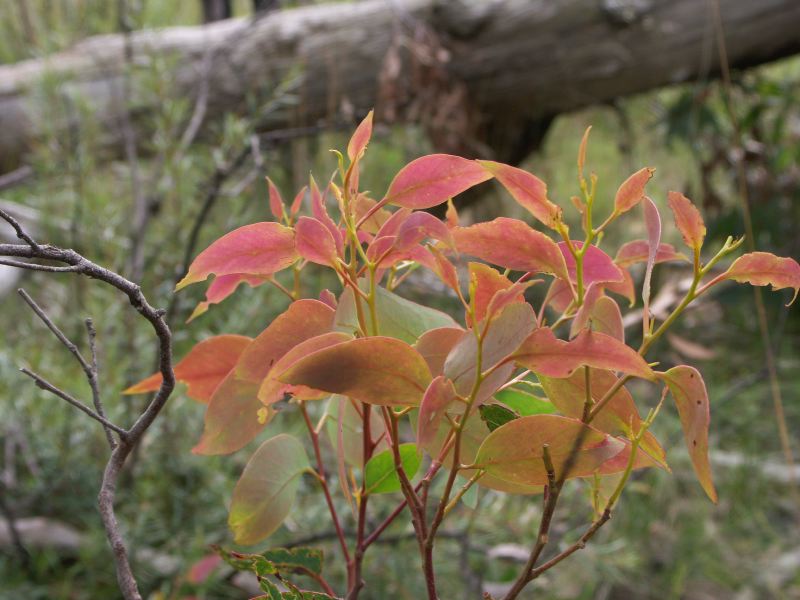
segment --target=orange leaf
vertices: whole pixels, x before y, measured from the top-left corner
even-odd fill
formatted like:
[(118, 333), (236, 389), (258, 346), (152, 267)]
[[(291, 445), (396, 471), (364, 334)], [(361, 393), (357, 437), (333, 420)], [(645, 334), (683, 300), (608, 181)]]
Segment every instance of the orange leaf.
[(315, 352), (295, 362), (289, 369), (278, 375), (278, 380), (295, 385), (304, 385), (314, 389), (346, 395), (366, 403), (388, 406), (418, 405), (432, 378), (426, 363), (422, 356), (410, 345), (394, 338), (375, 336), (347, 341)]
[[(238, 335), (220, 335), (202, 341), (196, 344), (184, 358), (175, 365), (173, 370), (177, 380), (188, 385), (187, 396), (202, 403), (208, 403), (215, 389), (233, 368), (242, 352), (252, 342), (251, 338)], [(158, 373), (125, 390), (123, 394), (136, 394), (155, 391), (161, 386), (162, 374)]]
[(415, 345), (416, 350), (420, 353), (428, 365), (431, 373), (435, 376), (442, 374), (444, 367), (445, 360), (454, 346), (459, 342), (465, 333), (463, 329), (452, 327), (440, 327), (427, 331), (421, 335)]
[(275, 273), (293, 264), (298, 257), (295, 247), (294, 234), (292, 230), (274, 222), (260, 222), (241, 227), (219, 238), (197, 256), (191, 265), (187, 274), (176, 286), (177, 291), (191, 284), (204, 280), (213, 273), (218, 276), (236, 274), (267, 276)]
[(448, 154), (431, 154), (414, 160), (400, 170), (391, 183), (386, 195), (386, 202), (400, 206), (415, 209), (431, 208), (492, 177), (477, 162)]
[(653, 176), (655, 169), (647, 167), (638, 171), (629, 177), (626, 181), (622, 183), (617, 192), (615, 198), (615, 203), (614, 213), (619, 214), (624, 213), (638, 204), (644, 197), (645, 187), (647, 183)]
[(706, 232), (706, 228), (701, 214), (691, 201), (682, 194), (671, 190), (668, 194), (668, 203), (674, 215), (675, 222), (686, 244), (698, 253), (702, 246)]
[(705, 384), (699, 372), (692, 367), (683, 365), (658, 374), (668, 386), (676, 404), (683, 429), (685, 440), (698, 480), (708, 496), (715, 504), (718, 500), (717, 493), (713, 484), (708, 456), (708, 431), (710, 420), (710, 406)]
[(206, 300), (199, 303), (187, 320), (187, 323), (207, 312), (210, 306), (221, 302), (236, 291), (240, 284), (245, 283), (251, 287), (257, 287), (267, 282), (270, 278), (240, 274), (231, 274), (229, 275), (215, 276), (211, 283), (206, 290)]

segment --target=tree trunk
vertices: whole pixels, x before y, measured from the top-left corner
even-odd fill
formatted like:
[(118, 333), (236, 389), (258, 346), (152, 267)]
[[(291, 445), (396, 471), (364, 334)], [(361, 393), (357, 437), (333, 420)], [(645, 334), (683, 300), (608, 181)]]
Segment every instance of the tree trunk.
[[(157, 56), (170, 66), (172, 93), (192, 98), (207, 88), (206, 125), (228, 112), (246, 113), (247, 107), (261, 106), (279, 84), (294, 76), (296, 103), (257, 114), (261, 130), (322, 125), (359, 116), (375, 105), (383, 121), (410, 119), (427, 125), (438, 148), (470, 154), (493, 154), (520, 159), (541, 136), (544, 125), (557, 113), (662, 86), (717, 74), (719, 66), (710, 0), (373, 0), (352, 4), (319, 5), (269, 14), (259, 19), (232, 19), (201, 26), (137, 32), (130, 36), (131, 59), (127, 62), (123, 35), (97, 36), (49, 58), (0, 67), (0, 163), (7, 169), (16, 165), (26, 150), (46, 135), (68, 131), (70, 118), (54, 108), (52, 89), (73, 106), (88, 106), (107, 146), (117, 152), (122, 147), (121, 108), (130, 107), (137, 125), (144, 127), (156, 101), (137, 82), (134, 71), (134, 98), (123, 97), (123, 74), (130, 65), (137, 70)], [(796, 0), (719, 0), (731, 67), (746, 67), (800, 52), (800, 3)]]

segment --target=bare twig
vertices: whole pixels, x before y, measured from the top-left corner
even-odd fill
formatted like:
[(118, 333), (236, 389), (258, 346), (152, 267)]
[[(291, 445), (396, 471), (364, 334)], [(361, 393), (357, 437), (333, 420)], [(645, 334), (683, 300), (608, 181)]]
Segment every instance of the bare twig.
[[(104, 528), (112, 550), (119, 586), (125, 600), (142, 600), (131, 568), (125, 543), (117, 521), (114, 506), (116, 487), (119, 475), (128, 457), (159, 414), (174, 389), (175, 381), (172, 365), (172, 335), (165, 319), (165, 311), (151, 306), (138, 285), (118, 274), (92, 262), (73, 250), (37, 244), (11, 216), (0, 210), (0, 217), (10, 223), (25, 244), (0, 244), (0, 256), (51, 261), (70, 267), (83, 276), (101, 281), (123, 293), (138, 313), (151, 324), (158, 342), (159, 370), (163, 378), (161, 386), (127, 432), (117, 427), (91, 409), (80, 403), (81, 410), (120, 433), (120, 440), (111, 452), (104, 471), (98, 499), (99, 509)], [(20, 268), (35, 268), (21, 262)], [(90, 369), (96, 370), (94, 358)], [(44, 384), (51, 385), (39, 377)]]

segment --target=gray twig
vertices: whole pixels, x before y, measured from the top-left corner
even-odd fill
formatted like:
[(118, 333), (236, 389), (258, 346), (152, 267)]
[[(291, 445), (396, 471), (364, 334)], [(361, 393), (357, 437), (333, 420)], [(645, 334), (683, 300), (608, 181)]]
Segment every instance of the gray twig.
[[(0, 209), (0, 217), (8, 222), (26, 244), (0, 244), (0, 256), (7, 257), (52, 261), (74, 268), (75, 272), (89, 278), (101, 281), (123, 293), (137, 312), (150, 323), (158, 340), (159, 360), (159, 370), (163, 379), (160, 387), (130, 428), (125, 431), (32, 372), (26, 372), (40, 385), (51, 386), (52, 391), (87, 414), (120, 434), (120, 440), (111, 452), (104, 471), (98, 498), (98, 505), (104, 528), (112, 550), (119, 586), (125, 600), (141, 600), (141, 595), (130, 565), (125, 541), (121, 534), (114, 507), (116, 488), (120, 472), (129, 456), (159, 414), (174, 389), (175, 381), (172, 363), (172, 335), (165, 318), (165, 311), (151, 306), (138, 285), (115, 272), (99, 266), (73, 250), (37, 244), (11, 216)], [(18, 263), (20, 268), (36, 269), (28, 263)], [(90, 369), (96, 373), (96, 363), (94, 357)]]

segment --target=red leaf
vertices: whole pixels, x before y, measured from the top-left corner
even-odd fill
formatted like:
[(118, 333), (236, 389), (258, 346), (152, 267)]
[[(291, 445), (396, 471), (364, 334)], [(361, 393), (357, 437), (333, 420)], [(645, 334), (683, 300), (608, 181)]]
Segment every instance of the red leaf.
[(218, 276), (236, 274), (263, 276), (271, 275), (293, 264), (298, 258), (295, 248), (294, 234), (292, 230), (274, 222), (262, 222), (243, 226), (221, 237), (200, 253), (191, 265), (187, 274), (176, 286), (176, 291), (194, 283), (205, 280), (212, 273)]
[(335, 241), (338, 255), (343, 255), (343, 238), (339, 228), (329, 215), (325, 203), (325, 199), (312, 176), (310, 180), (312, 213), (315, 219), (322, 223), (329, 232)]
[(405, 250), (416, 245), (426, 238), (437, 240), (443, 242), (453, 248), (453, 240), (449, 228), (439, 219), (427, 212), (414, 212), (402, 223), (398, 230), (397, 235), (396, 248), (400, 250)]
[(188, 574), (187, 579), (191, 584), (200, 584), (205, 582), (213, 571), (222, 562), (222, 558), (218, 553), (213, 553), (207, 555), (193, 564)]
[(474, 186), (492, 177), (476, 162), (456, 156), (444, 154), (431, 154), (417, 159), (408, 164), (396, 175), (387, 192), (386, 198), (389, 203), (413, 209), (429, 208), (440, 204)]
[(700, 213), (691, 201), (682, 194), (671, 190), (668, 194), (668, 203), (674, 215), (675, 222), (686, 244), (698, 252), (702, 246), (706, 232), (706, 228), (702, 217)]
[(762, 252), (752, 252), (744, 255), (735, 260), (728, 270), (719, 279), (731, 279), (738, 282), (761, 286), (771, 284), (773, 290), (788, 288), (794, 288), (794, 295), (789, 304), (793, 303), (797, 297), (800, 290), (800, 264), (792, 258), (784, 257), (778, 257), (770, 253)]
[(269, 177), (267, 177), (270, 209), (273, 215), (277, 221), (282, 220), (285, 214), (285, 204), (278, 189)]
[(295, 226), (295, 241), (298, 254), (303, 258), (314, 263), (332, 267), (336, 266), (338, 254), (336, 241), (323, 223), (311, 217), (301, 216)]
[[(646, 240), (636, 240), (623, 244), (619, 249), (614, 260), (617, 265), (623, 268), (641, 262), (647, 262), (649, 254), (649, 242)], [(683, 254), (676, 252), (675, 248), (671, 244), (665, 243), (659, 243), (655, 260), (655, 264), (671, 261), (687, 261), (688, 259)]]
[(320, 350), (297, 361), (289, 369), (278, 376), (280, 381), (349, 396), (366, 403), (388, 406), (419, 405), (423, 394), (431, 380), (430, 372), (424, 359), (412, 346), (393, 338), (376, 336), (356, 339)]
[(710, 410), (709, 401), (705, 384), (699, 372), (692, 367), (683, 365), (675, 367), (663, 373), (658, 374), (668, 386), (676, 404), (683, 429), (685, 440), (698, 480), (708, 496), (715, 504), (718, 499), (717, 494), (713, 484), (708, 456), (708, 431), (710, 420)]
[(490, 433), (479, 449), (475, 461), (491, 475), (510, 482), (527, 485), (539, 485), (548, 483), (548, 476), (543, 457), (543, 447), (547, 445), (555, 470), (556, 479), (560, 477), (574, 446), (580, 442), (571, 470), (567, 475), (568, 478), (590, 475), (606, 461), (618, 454), (625, 447), (620, 441), (586, 425), (577, 420), (555, 415), (533, 415), (512, 420)]
[[(196, 344), (184, 358), (175, 365), (173, 369), (176, 379), (188, 385), (187, 396), (202, 403), (208, 403), (215, 389), (233, 368), (242, 352), (251, 342), (252, 338), (236, 335), (220, 335), (202, 341)], [(123, 394), (137, 394), (155, 391), (161, 386), (162, 374), (158, 373), (125, 390)]]
[(624, 213), (632, 208), (644, 198), (645, 187), (647, 183), (653, 176), (655, 169), (647, 167), (638, 171), (629, 177), (619, 188), (615, 197), (615, 207), (614, 212), (618, 214)]
[(655, 374), (642, 357), (632, 349), (609, 335), (584, 329), (577, 337), (569, 342), (556, 338), (550, 328), (541, 328), (534, 331), (514, 354), (513, 358), (518, 363), (534, 372), (550, 377), (562, 378), (569, 377), (579, 366), (589, 366), (595, 368), (617, 371), (650, 380), (655, 380)]
[[(625, 279), (621, 269), (615, 265), (611, 257), (596, 246), (590, 245), (583, 257), (583, 279), (585, 288), (594, 283), (619, 283)], [(569, 250), (566, 242), (562, 241), (557, 244), (562, 254), (568, 270), (570, 279), (573, 283), (577, 283), (577, 272), (575, 258)], [(579, 251), (582, 247), (584, 242), (572, 240), (572, 244)]]
[(549, 227), (555, 229), (561, 221), (562, 213), (561, 208), (549, 200), (547, 196), (547, 186), (541, 179), (521, 169), (501, 163), (490, 161), (480, 161), (476, 161), (481, 165), (502, 184), (515, 200), (532, 214), (536, 218)]
[(347, 150), (348, 156), (351, 161), (355, 160), (363, 154), (370, 139), (372, 134), (373, 120), (373, 115), (374, 111), (370, 110), (366, 117), (361, 122), (353, 134), (348, 144)]
[(563, 256), (558, 246), (552, 239), (521, 221), (514, 219), (501, 217), (489, 222), (480, 223), (471, 226), (454, 228), (453, 233), (457, 247), (460, 251), (497, 265), (519, 271), (548, 273), (567, 278), (567, 271)]
[(429, 445), (434, 441), (448, 407), (456, 400), (457, 396), (456, 392), (451, 381), (443, 376), (437, 376), (430, 384), (426, 390), (420, 405), (418, 419), (417, 434), (418, 446), (423, 447)]
[(432, 375), (437, 376), (443, 373), (445, 361), (453, 347), (460, 341), (464, 334), (464, 330), (453, 327), (440, 327), (426, 332), (421, 335), (415, 345), (416, 350), (422, 355), (428, 366)]

